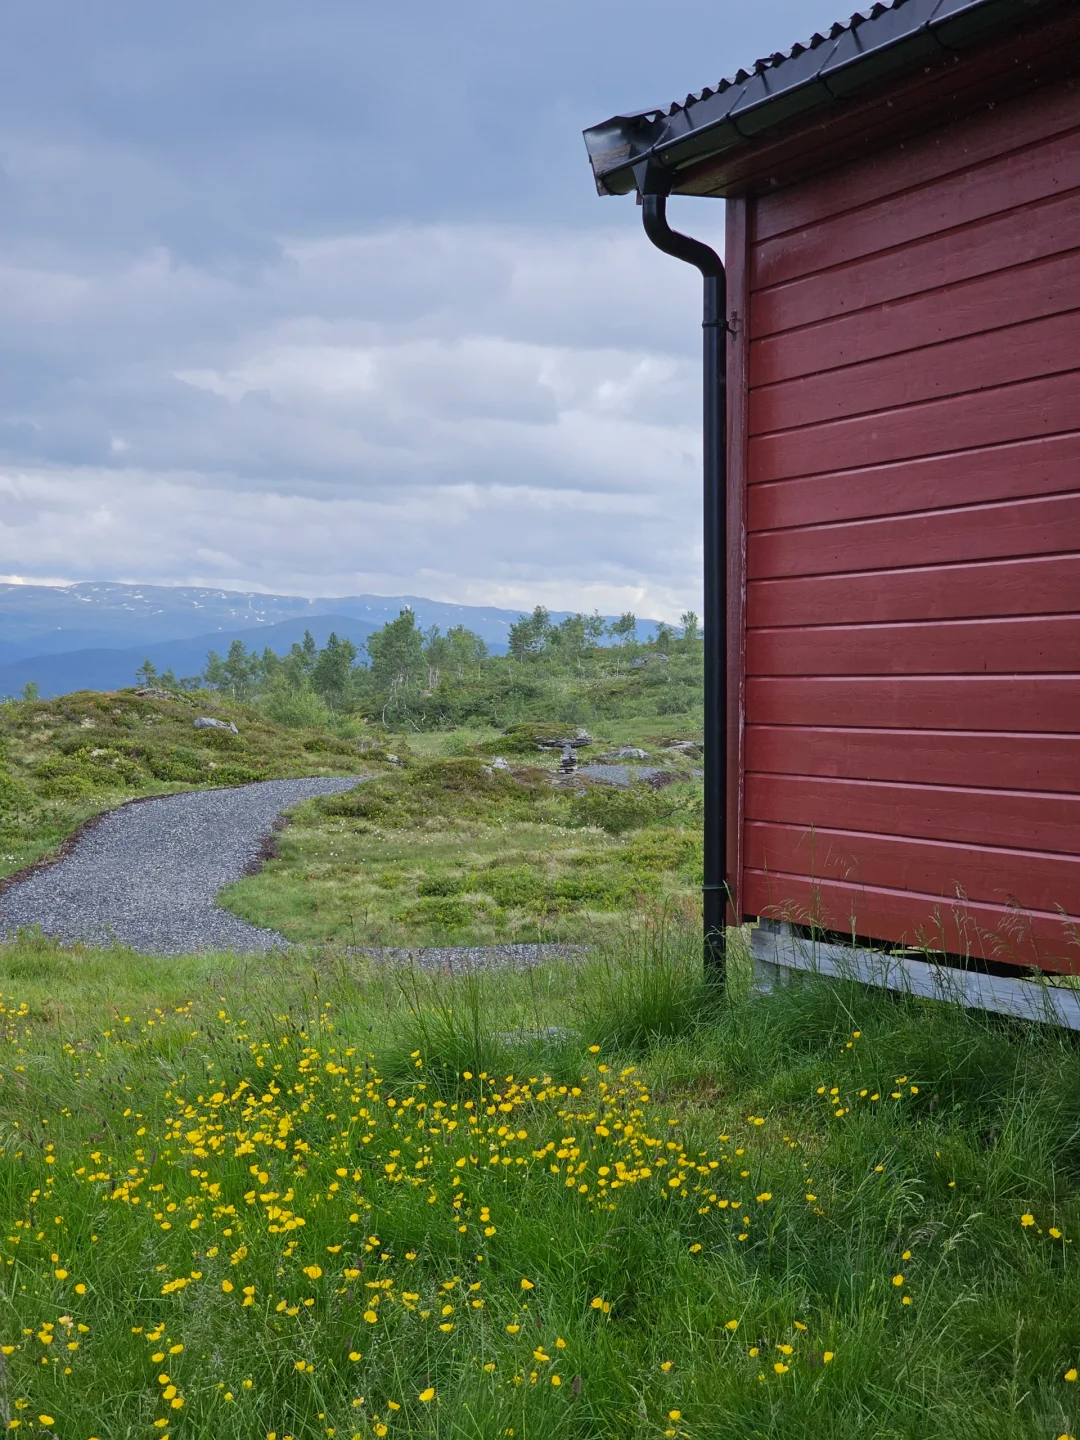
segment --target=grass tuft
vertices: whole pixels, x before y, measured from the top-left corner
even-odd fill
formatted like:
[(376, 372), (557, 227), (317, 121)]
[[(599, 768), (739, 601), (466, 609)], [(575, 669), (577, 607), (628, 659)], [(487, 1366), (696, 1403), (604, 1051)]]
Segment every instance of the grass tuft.
[(684, 913), (664, 910), (647, 914), (631, 936), (608, 942), (594, 959), (587, 961), (575, 978), (574, 1009), (581, 1029), (595, 1044), (636, 1054), (644, 1053), (659, 1041), (693, 1036), (700, 1027), (710, 1022), (718, 999), (715, 987), (703, 970), (701, 936)]

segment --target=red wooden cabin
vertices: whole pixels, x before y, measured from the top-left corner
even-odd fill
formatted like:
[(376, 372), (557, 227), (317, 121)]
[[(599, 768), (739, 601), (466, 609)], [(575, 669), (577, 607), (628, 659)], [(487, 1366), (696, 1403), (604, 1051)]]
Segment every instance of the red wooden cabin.
[(1080, 973), (1080, 4), (1055, 0), (896, 0), (664, 111), (617, 119), (586, 133), (600, 190), (619, 194), (661, 183), (668, 192), (726, 197), (728, 622), (727, 879), (737, 918), (774, 916), (845, 935), (985, 960)]

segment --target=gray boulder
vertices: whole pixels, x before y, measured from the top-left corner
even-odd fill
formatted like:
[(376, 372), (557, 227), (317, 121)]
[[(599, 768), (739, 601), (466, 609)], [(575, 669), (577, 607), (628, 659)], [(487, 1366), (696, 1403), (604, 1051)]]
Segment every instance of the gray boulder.
[(194, 728), (199, 730), (208, 729), (225, 731), (238, 736), (238, 730), (235, 724), (210, 717), (198, 717), (193, 721)]
[(685, 741), (673, 741), (666, 744), (663, 748), (669, 751), (681, 754), (695, 757), (701, 753), (702, 747), (700, 743), (687, 740)]
[(606, 753), (600, 758), (606, 760), (617, 760), (632, 759), (643, 760), (648, 758), (647, 752), (641, 748), (629, 746), (624, 746)]

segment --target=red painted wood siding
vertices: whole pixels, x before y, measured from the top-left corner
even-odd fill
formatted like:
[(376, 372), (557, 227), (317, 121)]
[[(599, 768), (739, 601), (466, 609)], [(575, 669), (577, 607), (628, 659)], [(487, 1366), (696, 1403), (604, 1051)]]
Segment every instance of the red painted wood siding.
[(729, 260), (741, 278), (744, 299), (746, 582), (739, 886), (742, 913), (784, 917), (866, 937), (1080, 973), (1080, 85), (1059, 82), (817, 179), (738, 203), (746, 243)]

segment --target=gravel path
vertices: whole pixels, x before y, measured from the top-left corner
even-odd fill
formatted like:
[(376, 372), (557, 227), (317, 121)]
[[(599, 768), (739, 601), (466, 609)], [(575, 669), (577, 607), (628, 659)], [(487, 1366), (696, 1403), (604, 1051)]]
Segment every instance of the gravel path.
[[(134, 803), (103, 815), (80, 836), (69, 854), (0, 892), (0, 940), (11, 937), (19, 928), (36, 926), (58, 939), (96, 945), (123, 944), (146, 953), (168, 955), (214, 950), (257, 952), (286, 947), (291, 943), (277, 932), (256, 927), (217, 905), (218, 891), (240, 878), (256, 859), (280, 812), (306, 799), (349, 789), (360, 782), (356, 777), (266, 781), (233, 789), (192, 792)], [(552, 943), (420, 948), (360, 947), (353, 953), (438, 970), (470, 969), (486, 965), (527, 968), (548, 959), (578, 957), (587, 947)], [(654, 766), (583, 765), (578, 773), (622, 787), (661, 772)]]
[(120, 943), (152, 954), (177, 954), (203, 950), (265, 951), (288, 944), (280, 934), (251, 925), (216, 905), (218, 890), (243, 876), (282, 810), (314, 796), (347, 790), (359, 783), (356, 777), (265, 781), (234, 789), (191, 792), (132, 804), (104, 815), (81, 836), (69, 856), (35, 872), (0, 894), (0, 937), (9, 936), (21, 926), (35, 926), (60, 939), (99, 945)]

